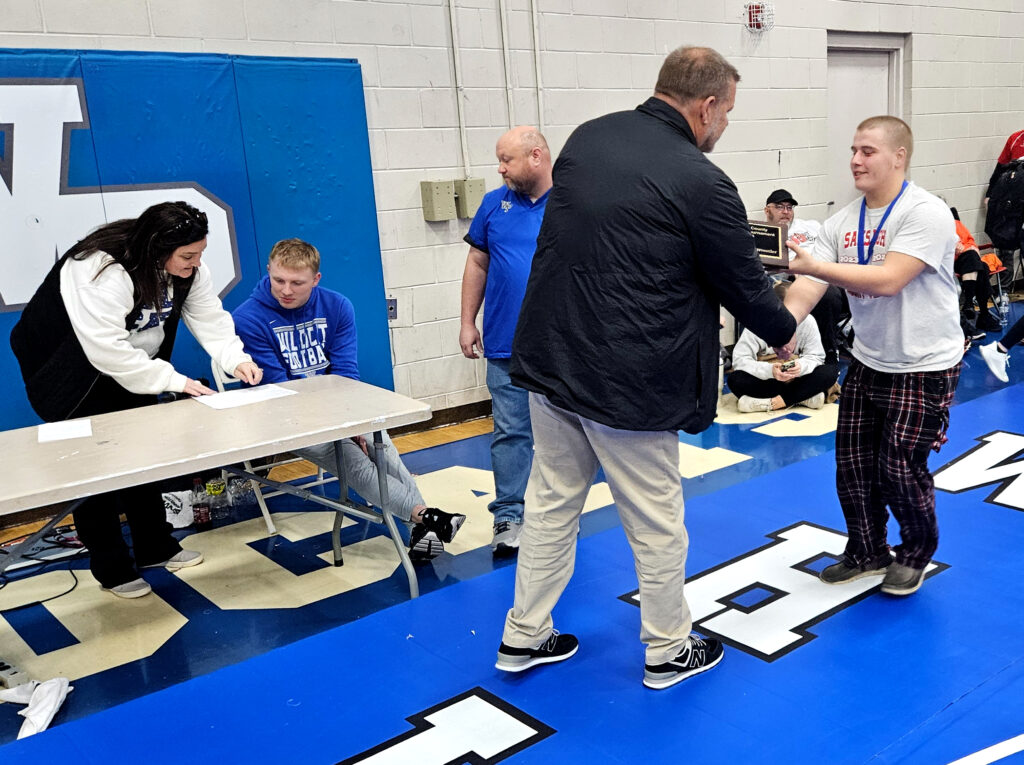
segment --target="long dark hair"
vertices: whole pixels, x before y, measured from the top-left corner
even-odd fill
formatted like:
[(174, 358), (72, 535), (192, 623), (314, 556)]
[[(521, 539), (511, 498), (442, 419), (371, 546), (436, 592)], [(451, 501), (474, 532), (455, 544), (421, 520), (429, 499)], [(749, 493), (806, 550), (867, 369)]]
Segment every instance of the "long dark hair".
[[(177, 248), (200, 241), (208, 235), (208, 222), (206, 214), (183, 201), (161, 203), (147, 208), (137, 219), (123, 219), (105, 225), (92, 232), (69, 249), (66, 256), (80, 261), (98, 252), (108, 253), (128, 273), (133, 283), (136, 306), (146, 305), (156, 310), (162, 309), (164, 269), (165, 262)], [(194, 278), (194, 274), (183, 282)]]

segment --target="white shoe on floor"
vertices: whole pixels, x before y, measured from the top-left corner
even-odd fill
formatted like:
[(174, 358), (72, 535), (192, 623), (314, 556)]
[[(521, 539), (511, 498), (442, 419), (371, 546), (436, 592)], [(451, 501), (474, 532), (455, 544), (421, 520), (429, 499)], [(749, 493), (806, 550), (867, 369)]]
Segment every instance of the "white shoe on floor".
[(183, 550), (178, 553), (169, 559), (160, 563), (143, 566), (140, 568), (155, 568), (162, 567), (170, 571), (175, 571), (180, 569), (194, 566), (202, 563), (204, 559), (202, 553), (197, 551)]
[(740, 396), (737, 402), (737, 407), (739, 411), (743, 413), (766, 412), (772, 411), (772, 406), (771, 399), (767, 398), (758, 398), (747, 396)]
[(1009, 354), (1001, 352), (997, 347), (997, 343), (994, 342), (986, 345), (979, 346), (979, 350), (989, 369), (996, 378), (1005, 383), (1009, 381), (1007, 370), (1009, 362)]
[(821, 409), (825, 403), (825, 395), (823, 392), (801, 402), (801, 405), (811, 409)]
[(142, 597), (149, 594), (152, 590), (151, 586), (142, 577), (128, 582), (111, 588), (100, 588), (122, 598), (130, 599)]

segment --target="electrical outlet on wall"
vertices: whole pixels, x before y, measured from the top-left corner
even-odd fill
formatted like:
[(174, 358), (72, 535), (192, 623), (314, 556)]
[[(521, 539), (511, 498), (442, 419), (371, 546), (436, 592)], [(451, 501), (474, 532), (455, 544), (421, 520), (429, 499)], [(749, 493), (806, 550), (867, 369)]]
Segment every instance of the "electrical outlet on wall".
[(387, 314), (388, 321), (397, 319), (397, 298), (386, 298)]

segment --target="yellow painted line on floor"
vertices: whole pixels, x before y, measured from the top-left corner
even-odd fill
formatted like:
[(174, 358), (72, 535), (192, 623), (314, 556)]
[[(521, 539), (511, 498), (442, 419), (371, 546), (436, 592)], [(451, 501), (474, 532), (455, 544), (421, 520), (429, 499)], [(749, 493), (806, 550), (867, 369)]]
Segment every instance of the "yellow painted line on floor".
[(719, 447), (705, 449), (687, 444), (679, 443), (679, 467), (680, 475), (684, 478), (690, 479), (752, 459), (749, 455), (738, 453)]
[(800, 418), (790, 416), (753, 429), (755, 432), (775, 437), (820, 436), (836, 431), (839, 408), (836, 403), (825, 405), (822, 409), (814, 410), (799, 407), (795, 409), (786, 410), (788, 414), (799, 414), (804, 416)]
[(835, 431), (838, 419), (838, 403), (827, 404), (821, 409), (815, 410), (799, 405), (786, 409), (769, 412), (742, 413), (737, 410), (737, 398), (732, 394), (725, 394), (719, 403), (715, 423), (720, 425), (765, 424), (752, 430), (757, 433), (773, 437), (819, 436)]
[[(226, 610), (253, 609), (298, 608), (390, 577), (399, 565), (399, 557), (389, 536), (376, 536), (343, 546), (344, 566), (328, 567), (298, 575), (291, 572), (249, 545), (263, 540), (269, 545), (274, 544), (261, 517), (192, 535), (185, 540), (185, 547), (203, 552), (205, 559), (203, 565), (180, 570), (176, 575), (220, 608)], [(292, 513), (275, 513), (273, 517), (280, 535), (292, 543), (330, 532), (334, 515), (330, 510)], [(319, 557), (333, 565), (333, 555), (328, 551)], [(346, 517), (344, 527), (356, 522)]]
[[(63, 676), (73, 680), (150, 656), (187, 623), (187, 619), (159, 596), (156, 592), (138, 599), (122, 599), (102, 590), (88, 570), (75, 570), (79, 582), (74, 591), (42, 605), (80, 642), (38, 656), (0, 614), (0, 642), (4, 659), (38, 681)], [(52, 571), (8, 583), (4, 590), (3, 608), (9, 603), (31, 603), (67, 590), (73, 581), (68, 571)]]

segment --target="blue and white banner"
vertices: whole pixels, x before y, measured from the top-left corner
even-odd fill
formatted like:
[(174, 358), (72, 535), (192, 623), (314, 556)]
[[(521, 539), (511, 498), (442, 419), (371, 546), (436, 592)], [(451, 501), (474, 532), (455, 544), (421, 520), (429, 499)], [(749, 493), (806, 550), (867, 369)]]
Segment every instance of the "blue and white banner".
[[(191, 54), (0, 50), (0, 307), (0, 335), (6, 340), (17, 318), (55, 260), (75, 242), (103, 223), (136, 215), (157, 201), (184, 200), (207, 212), (211, 225), (204, 262), (210, 266), (217, 288), (229, 310), (245, 299), (264, 271), (266, 255), (277, 240), (295, 236), (309, 240), (322, 252), (323, 285), (344, 292), (355, 304), (360, 333), (360, 366), (363, 379), (387, 387), (393, 386), (383, 282), (360, 68), (353, 60), (283, 59)], [(3, 405), (0, 429), (36, 423), (25, 397), (16, 363), (6, 341), (0, 351)], [(191, 338), (181, 337), (173, 362), (189, 376), (208, 376), (209, 361)]]

